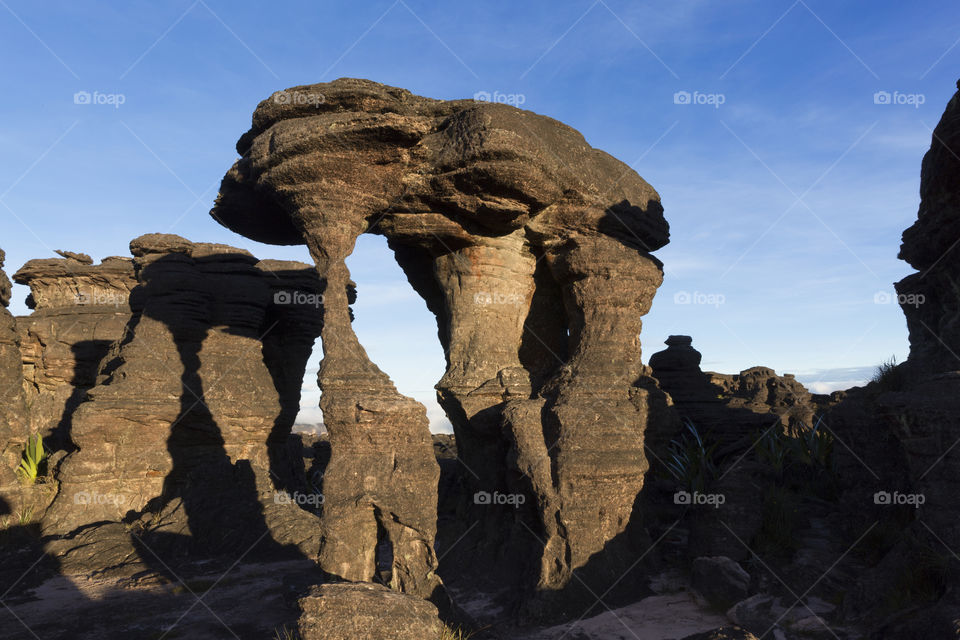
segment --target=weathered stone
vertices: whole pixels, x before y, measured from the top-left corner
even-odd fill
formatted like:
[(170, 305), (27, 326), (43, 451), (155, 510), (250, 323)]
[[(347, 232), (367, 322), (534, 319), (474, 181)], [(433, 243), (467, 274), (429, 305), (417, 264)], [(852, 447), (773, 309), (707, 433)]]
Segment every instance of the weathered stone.
[(775, 371), (766, 367), (754, 367), (733, 375), (700, 371), (701, 354), (692, 347), (692, 339), (688, 336), (670, 336), (666, 342), (669, 348), (651, 355), (650, 363), (653, 373), (665, 391), (669, 393), (679, 414), (693, 423), (702, 434), (708, 434), (719, 443), (718, 454), (725, 454), (751, 446), (758, 433), (777, 427), (814, 426), (817, 414), (824, 408), (792, 374), (778, 376)]
[(15, 470), (17, 466), (29, 432), (22, 389), (22, 370), (20, 364), (19, 340), (16, 331), (16, 321), (6, 308), (10, 300), (11, 284), (3, 270), (5, 255), (0, 249), (0, 504), (0, 515), (9, 514), (16, 510), (19, 503), (19, 488)]
[[(846, 400), (826, 417), (828, 423), (857, 455), (847, 457), (847, 468), (855, 470), (847, 493), (849, 501), (874, 502), (876, 491), (922, 496), (923, 502), (910, 511), (913, 523), (875, 568), (863, 574), (844, 607), (876, 628), (884, 618), (888, 621), (876, 632), (894, 637), (917, 628), (918, 637), (937, 637), (955, 634), (960, 613), (960, 571), (949, 562), (924, 585), (939, 600), (911, 602), (915, 594), (904, 594), (903, 605), (914, 609), (894, 616), (878, 602), (884, 584), (896, 590), (902, 582), (929, 570), (927, 558), (943, 552), (942, 542), (960, 539), (960, 460), (956, 446), (960, 438), (960, 330), (960, 261), (956, 259), (960, 237), (960, 145), (960, 91), (953, 95), (932, 135), (931, 146), (922, 160), (919, 209), (916, 222), (904, 232), (899, 257), (919, 271), (895, 284), (909, 332), (910, 358)], [(875, 508), (876, 514), (858, 516), (864, 528), (877, 519), (890, 520), (893, 507), (883, 503)]]
[(26, 303), (35, 311), (29, 316), (19, 318), (17, 325), (20, 336), (26, 401), (30, 408), (29, 414), (32, 431), (43, 434), (48, 447), (54, 450), (70, 451), (74, 449), (71, 433), (73, 415), (86, 393), (96, 382), (99, 368), (111, 345), (123, 338), (130, 318), (129, 295), (136, 283), (130, 258), (109, 257), (99, 265), (94, 265), (87, 255), (59, 252), (65, 258), (31, 260), (13, 275), (15, 282), (30, 286), (31, 293)]
[(960, 353), (960, 292), (956, 287), (960, 274), (960, 261), (956, 260), (960, 239), (960, 163), (956, 151), (960, 146), (960, 91), (951, 98), (932, 136), (931, 146), (923, 158), (921, 170), (920, 195), (921, 199), (916, 222), (903, 233), (899, 256), (920, 272), (906, 277), (895, 286), (905, 315), (910, 337), (910, 367), (929, 373), (959, 370), (960, 366), (956, 354)]
[(738, 626), (731, 625), (725, 626), (711, 631), (689, 635), (681, 640), (758, 640), (757, 636)]
[[(65, 459), (60, 472), (60, 492), (44, 521), (46, 533), (66, 535), (94, 522), (138, 519), (147, 534), (156, 529), (168, 540), (182, 539), (191, 545), (220, 550), (251, 543), (268, 533), (274, 542), (298, 546), (307, 556), (316, 556), (317, 516), (300, 507), (292, 493), (306, 491), (289, 451), (288, 438), (295, 416), (302, 374), (320, 323), (319, 284), (311, 268), (299, 263), (259, 262), (246, 251), (222, 245), (192, 243), (176, 236), (153, 234), (131, 241), (138, 285), (131, 291), (131, 316), (125, 338), (113, 344), (100, 380), (74, 414), (72, 438), (78, 449)], [(57, 546), (58, 553), (73, 551), (68, 540)]]
[(694, 589), (713, 605), (725, 609), (747, 597), (750, 583), (750, 576), (736, 561), (724, 556), (702, 557), (694, 559), (692, 566), (691, 582)]
[[(433, 570), (436, 470), (422, 407), (397, 394), (389, 380), (370, 362), (349, 326), (344, 260), (361, 232), (384, 234), (410, 282), (436, 316), (448, 369), (437, 387), (440, 401), (454, 425), (459, 454), (473, 491), (524, 494), (527, 506), (464, 505), (482, 523), (473, 535), (515, 573), (532, 557), (543, 556), (526, 586), (552, 599), (571, 584), (574, 570), (614, 578), (622, 573), (627, 528), (647, 464), (643, 451), (645, 427), (666, 411), (667, 400), (641, 364), (638, 334), (662, 275), (661, 264), (649, 254), (669, 240), (657, 193), (626, 165), (589, 146), (578, 132), (554, 120), (502, 104), (433, 100), (365, 80), (341, 79), (331, 83), (296, 87), (262, 102), (237, 147), (242, 157), (225, 176), (213, 215), (223, 225), (254, 239), (279, 244), (307, 244), (326, 287), (324, 359), (319, 378), (332, 455), (324, 486), (327, 503), (321, 561), (329, 573), (354, 580), (372, 579), (378, 523), (394, 546), (394, 572), (421, 576)], [(438, 584), (410, 578), (401, 588), (424, 596)], [(398, 543), (407, 544), (406, 559), (398, 560)]]
[(413, 596), (397, 592), (380, 585), (360, 583), (333, 583), (312, 587), (308, 594), (298, 600), (301, 614), (298, 626), (299, 637), (305, 640), (431, 640), (441, 637), (442, 625), (435, 606)]

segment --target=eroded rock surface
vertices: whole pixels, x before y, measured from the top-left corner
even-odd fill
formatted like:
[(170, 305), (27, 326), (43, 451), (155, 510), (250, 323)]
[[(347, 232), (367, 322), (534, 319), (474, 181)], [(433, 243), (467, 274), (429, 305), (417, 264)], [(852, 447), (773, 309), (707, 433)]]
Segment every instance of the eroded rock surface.
[[(943, 545), (960, 538), (960, 381), (960, 306), (958, 246), (960, 238), (960, 92), (954, 94), (932, 136), (930, 148), (922, 160), (918, 220), (904, 232), (899, 256), (918, 271), (895, 284), (909, 332), (910, 354), (906, 363), (880, 371), (873, 382), (863, 389), (851, 391), (847, 399), (828, 414), (825, 421), (846, 445), (837, 450), (847, 487), (843, 497), (853, 527), (862, 531), (879, 522), (876, 528), (895, 531), (878, 554), (880, 560), (868, 571), (862, 571), (843, 606), (847, 616), (864, 619), (879, 637), (949, 637), (957, 634), (960, 617), (960, 574), (955, 565), (929, 561), (948, 551)], [(896, 496), (914, 496), (914, 506), (897, 506)]]
[(94, 266), (89, 256), (63, 251), (63, 258), (31, 260), (14, 274), (14, 281), (31, 287), (27, 305), (35, 311), (29, 316), (19, 318), (17, 325), (20, 338), (26, 398), (32, 430), (43, 434), (48, 447), (55, 451), (71, 451), (74, 447), (70, 434), (73, 414), (89, 389), (96, 383), (99, 366), (113, 343), (122, 339), (130, 318), (129, 296), (136, 283), (131, 258), (110, 257)]
[[(350, 327), (344, 286), (349, 277), (344, 262), (361, 232), (385, 235), (409, 281), (437, 317), (439, 337), (447, 357), (447, 371), (437, 386), (440, 401), (453, 423), (465, 476), (472, 491), (492, 496), (464, 506), (464, 521), (478, 523), (462, 549), (493, 549), (497, 563), (528, 576), (527, 588), (549, 600), (574, 583), (573, 571), (604, 577), (621, 575), (628, 525), (647, 464), (643, 449), (645, 428), (668, 412), (665, 397), (640, 364), (640, 321), (662, 279), (661, 264), (649, 253), (668, 242), (668, 229), (656, 191), (626, 165), (592, 147), (575, 130), (549, 118), (501, 104), (433, 100), (365, 80), (342, 79), (330, 83), (296, 87), (261, 102), (237, 148), (242, 157), (225, 176), (213, 215), (223, 225), (254, 239), (277, 244), (308, 244), (325, 287), (324, 361), (319, 377), (333, 457), (323, 486), (327, 499), (321, 560), (327, 572), (356, 581), (373, 579), (377, 527), (393, 542), (394, 576), (405, 575), (400, 588), (423, 596), (437, 585), (420, 577), (436, 568), (433, 551), (437, 474), (423, 407), (397, 393), (387, 377), (368, 359)], [(498, 494), (514, 495), (512, 504), (495, 503)], [(488, 553), (482, 563), (492, 572)]]
[(29, 432), (22, 392), (22, 372), (20, 364), (20, 352), (15, 319), (6, 308), (10, 302), (11, 283), (2, 269), (6, 254), (0, 249), (0, 516), (10, 514), (16, 509), (18, 485), (15, 469), (19, 463), (19, 458)]
[[(134, 521), (147, 548), (179, 547), (213, 549), (246, 548), (261, 536), (272, 542), (295, 546), (308, 556), (316, 556), (317, 516), (299, 506), (292, 493), (305, 491), (287, 444), (299, 399), (300, 380), (321, 322), (319, 287), (314, 271), (301, 263), (261, 262), (247, 252), (224, 245), (191, 242), (177, 236), (152, 234), (131, 241), (137, 286), (131, 290), (131, 315), (122, 339), (113, 343), (99, 380), (73, 414), (71, 437), (77, 448), (61, 465), (59, 495), (44, 519), (45, 531), (51, 534), (78, 534), (92, 523)], [(58, 553), (77, 554), (82, 564), (90, 561), (88, 544), (65, 539), (55, 546)], [(122, 547), (124, 543), (105, 529), (93, 537), (104, 546)], [(112, 558), (123, 552), (114, 550), (106, 555)]]
[(735, 448), (749, 447), (757, 435), (774, 427), (783, 428), (802, 425), (809, 427), (815, 426), (817, 416), (830, 401), (827, 397), (814, 396), (789, 373), (779, 377), (773, 369), (760, 366), (741, 371), (738, 375), (702, 371), (700, 367), (701, 355), (692, 345), (692, 337), (676, 335), (665, 340), (668, 348), (650, 356), (650, 367), (663, 389), (669, 393), (680, 415), (691, 422), (704, 434), (710, 434), (720, 445), (720, 452), (725, 453)]
[(300, 637), (304, 640), (430, 640), (441, 637), (442, 626), (435, 606), (413, 596), (397, 592), (380, 585), (357, 583), (333, 583), (314, 587), (298, 601), (301, 612), (298, 628)]

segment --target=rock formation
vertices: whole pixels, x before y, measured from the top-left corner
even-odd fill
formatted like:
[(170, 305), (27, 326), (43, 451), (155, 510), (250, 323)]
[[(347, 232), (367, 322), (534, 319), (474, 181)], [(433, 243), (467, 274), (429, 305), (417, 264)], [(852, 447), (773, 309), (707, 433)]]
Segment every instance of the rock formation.
[(448, 367), (436, 390), (454, 426), (461, 461), (472, 490), (488, 495), (523, 495), (527, 510), (496, 503), (464, 506), (479, 523), (476, 534), (516, 572), (518, 563), (535, 559), (528, 587), (547, 599), (578, 583), (572, 571), (620, 576), (625, 533), (646, 468), (644, 429), (667, 414), (665, 398), (641, 366), (638, 333), (662, 277), (661, 264), (649, 253), (667, 243), (669, 233), (656, 192), (626, 165), (589, 146), (578, 132), (556, 121), (502, 104), (433, 100), (369, 81), (342, 79), (332, 83), (295, 87), (261, 102), (237, 147), (241, 157), (225, 176), (212, 216), (230, 229), (261, 242), (308, 245), (325, 288), (324, 360), (319, 377), (332, 456), (323, 487), (326, 500), (321, 561), (328, 573), (353, 580), (373, 580), (378, 528), (393, 545), (394, 577), (404, 591), (427, 596), (438, 584), (432, 577), (437, 475), (423, 407), (397, 393), (389, 379), (367, 357), (349, 325), (345, 260), (360, 233), (383, 234), (412, 285), (436, 316)]
[(7, 309), (11, 294), (11, 283), (2, 269), (6, 254), (0, 249), (0, 503), (0, 515), (6, 515), (13, 511), (18, 500), (16, 496), (18, 484), (15, 470), (19, 462), (20, 455), (29, 432), (22, 392), (22, 373), (20, 363), (19, 341), (17, 336), (15, 320)]
[(700, 367), (701, 355), (692, 345), (692, 337), (675, 335), (664, 341), (668, 348), (650, 356), (650, 365), (654, 376), (670, 395), (680, 415), (691, 422), (704, 434), (710, 434), (720, 445), (720, 453), (751, 446), (756, 435), (773, 427), (782, 428), (801, 425), (814, 426), (817, 416), (829, 402), (828, 398), (813, 395), (789, 373), (779, 377), (772, 369), (763, 366), (754, 367), (733, 375), (702, 371)]
[[(297, 409), (302, 375), (321, 322), (319, 286), (312, 269), (303, 264), (273, 261), (260, 262), (246, 251), (222, 245), (191, 242), (177, 236), (152, 234), (131, 241), (136, 284), (129, 297), (132, 313), (122, 339), (112, 344), (98, 381), (73, 414), (71, 437), (77, 448), (61, 465), (59, 494), (43, 522), (47, 534), (74, 534), (94, 523), (136, 520), (145, 536), (152, 534), (150, 549), (170, 540), (183, 540), (196, 547), (222, 549), (252, 543), (269, 532), (274, 542), (296, 545), (306, 554), (316, 556), (316, 519), (293, 494), (307, 490), (294, 475), (296, 464), (286, 446)], [(67, 541), (57, 547), (58, 553), (77, 551), (79, 545)]]
[(95, 266), (87, 255), (59, 251), (63, 258), (31, 260), (14, 274), (14, 281), (29, 286), (31, 291), (26, 304), (35, 311), (29, 316), (20, 318), (17, 324), (21, 346), (25, 391), (32, 431), (42, 433), (49, 449), (68, 452), (74, 448), (70, 436), (72, 417), (87, 391), (95, 384), (99, 367), (111, 344), (121, 339), (130, 318), (129, 295), (136, 283), (130, 258), (112, 257)]
[[(960, 358), (960, 292), (957, 254), (960, 234), (960, 91), (952, 97), (932, 136), (931, 147), (922, 160), (918, 220), (904, 232), (899, 256), (919, 271), (895, 284), (909, 332), (910, 352), (907, 362), (881, 371), (866, 388), (849, 391), (847, 399), (829, 412), (824, 420), (845, 445), (837, 450), (846, 487), (842, 497), (851, 527), (864, 531), (870, 526), (895, 531), (872, 570), (862, 572), (843, 605), (847, 616), (867, 620), (877, 637), (954, 637), (960, 630), (960, 574), (953, 563), (942, 565), (930, 558), (950, 557), (954, 550), (945, 546), (960, 538)], [(878, 498), (884, 496), (923, 496), (921, 505), (902, 507)], [(889, 600), (896, 593), (900, 611), (878, 604)]]
[(380, 585), (353, 583), (333, 583), (314, 587), (298, 601), (301, 614), (298, 627), (299, 637), (305, 640), (353, 640), (360, 638), (371, 640), (425, 640), (441, 637), (442, 626), (436, 607), (413, 596), (402, 594)]

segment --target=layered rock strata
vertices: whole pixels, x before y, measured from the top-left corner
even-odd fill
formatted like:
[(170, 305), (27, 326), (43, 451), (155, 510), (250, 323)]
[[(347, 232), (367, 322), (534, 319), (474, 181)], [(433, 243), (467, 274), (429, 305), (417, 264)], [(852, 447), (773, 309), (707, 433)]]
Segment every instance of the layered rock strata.
[(143, 531), (160, 530), (168, 540), (182, 540), (199, 547), (225, 549), (269, 535), (274, 542), (296, 545), (306, 554), (316, 556), (316, 515), (301, 507), (293, 493), (305, 491), (287, 445), (299, 398), (300, 381), (322, 319), (319, 285), (312, 269), (300, 263), (260, 262), (246, 251), (223, 245), (191, 242), (177, 236), (154, 234), (135, 239), (130, 244), (137, 285), (131, 290), (131, 315), (123, 338), (112, 344), (100, 378), (74, 413), (71, 437), (77, 448), (61, 465), (59, 494), (43, 522), (49, 534), (74, 534), (97, 522), (138, 521)]
[(100, 364), (112, 344), (122, 339), (130, 318), (129, 296), (136, 283), (132, 261), (128, 258), (110, 257), (97, 266), (87, 255), (61, 251), (62, 258), (31, 260), (14, 274), (14, 282), (31, 287), (27, 303), (34, 313), (18, 320), (26, 398), (32, 430), (43, 434), (48, 447), (55, 452), (73, 450), (71, 431), (73, 414), (89, 389), (95, 385)]
[(15, 471), (29, 431), (22, 391), (22, 370), (20, 364), (20, 351), (15, 319), (7, 309), (11, 296), (11, 283), (2, 269), (6, 254), (0, 249), (0, 516), (11, 514), (15, 511), (19, 502), (18, 491), (18, 482)]

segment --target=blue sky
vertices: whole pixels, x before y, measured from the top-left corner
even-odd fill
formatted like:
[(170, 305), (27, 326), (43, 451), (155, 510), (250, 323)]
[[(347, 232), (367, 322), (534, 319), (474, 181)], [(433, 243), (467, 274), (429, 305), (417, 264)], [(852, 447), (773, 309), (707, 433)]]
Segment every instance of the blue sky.
[[(960, 72), (960, 12), (953, 3), (825, 0), (680, 0), (670, 3), (611, 0), (445, 3), (410, 0), (261, 3), (215, 0), (101, 2), (0, 0), (0, 61), (5, 99), (0, 111), (0, 246), (7, 251), (7, 271), (58, 248), (85, 251), (96, 258), (126, 253), (129, 239), (153, 231), (245, 247), (258, 256), (308, 260), (305, 249), (259, 245), (223, 229), (207, 216), (223, 174), (236, 158), (234, 147), (257, 103), (278, 89), (346, 76), (368, 78), (440, 99), (500, 95), (580, 129), (589, 143), (628, 163), (659, 191), (672, 229), (672, 243), (656, 253), (666, 263), (666, 278), (641, 333), (645, 361), (671, 333), (691, 334), (707, 369), (733, 373), (758, 363), (795, 374), (819, 390), (848, 386), (892, 354), (903, 360), (907, 351), (905, 322), (897, 305), (881, 303), (910, 268), (896, 259), (901, 231), (916, 217), (920, 160)], [(434, 321), (395, 266), (381, 238), (364, 237), (348, 263), (359, 286), (356, 328), (372, 359), (393, 377), (400, 390), (428, 404), (435, 424), (442, 420), (431, 390), (444, 369)], [(304, 407), (316, 406), (315, 358), (305, 384)], [(25, 290), (18, 286), (13, 312), (24, 313)], [(92, 104), (75, 104), (78, 91), (90, 93)]]

